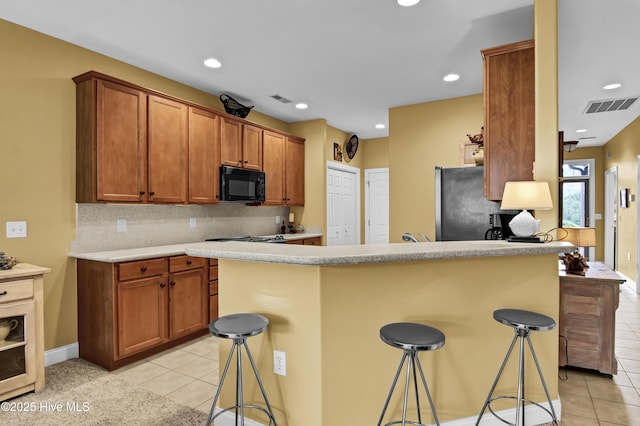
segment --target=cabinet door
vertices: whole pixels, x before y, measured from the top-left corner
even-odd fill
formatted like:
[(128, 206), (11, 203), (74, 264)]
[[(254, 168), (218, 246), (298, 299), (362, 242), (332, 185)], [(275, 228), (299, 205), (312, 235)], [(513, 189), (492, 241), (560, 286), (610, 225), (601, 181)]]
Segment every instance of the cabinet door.
[(167, 296), (166, 275), (137, 280), (127, 281), (118, 283), (117, 293), (118, 343), (118, 356), (123, 357), (163, 343), (168, 340), (167, 317)]
[[(125, 202), (140, 201), (141, 195), (146, 197), (147, 186), (146, 163), (146, 107), (147, 97), (143, 92), (114, 83), (97, 80), (97, 87), (96, 166), (97, 179), (96, 186), (96, 200), (101, 201), (114, 201)], [(77, 178), (89, 182), (92, 177), (80, 175), (91, 172), (91, 170), (77, 170)], [(90, 149), (85, 142), (79, 149)], [(78, 122), (78, 127), (84, 124)]]
[(535, 80), (534, 47), (533, 40), (483, 50), (483, 80), (485, 123), (484, 163), (485, 169), (485, 196), (491, 200), (501, 200), (506, 181), (528, 181), (533, 179), (533, 164), (535, 157)]
[(211, 112), (191, 107), (189, 111), (189, 121), (188, 152), (189, 176), (188, 180), (189, 194), (188, 203), (211, 204), (219, 202), (219, 175), (220, 153), (220, 116)]
[(245, 124), (243, 126), (243, 135), (242, 154), (243, 162), (242, 167), (255, 170), (262, 170), (263, 166), (263, 131), (261, 128)]
[(285, 205), (284, 183), (285, 173), (284, 165), (285, 139), (283, 135), (267, 131), (265, 131), (263, 137), (263, 151), (264, 155), (263, 164), (263, 170), (266, 176), (266, 182), (265, 205)]
[(170, 312), (169, 316), (170, 338), (172, 339), (186, 335), (206, 328), (208, 324), (209, 310), (209, 290), (204, 267), (197, 269), (170, 274), (170, 280), (169, 307)]
[(286, 204), (300, 206), (304, 205), (304, 141), (288, 137), (286, 139), (285, 159), (284, 166), (286, 170), (285, 174)]
[(221, 146), (220, 150), (221, 156), (221, 164), (238, 167), (242, 167), (242, 123), (227, 117), (221, 117)]
[(187, 182), (187, 105), (157, 96), (149, 96), (149, 110), (148, 151), (149, 201), (167, 203), (182, 203), (186, 202)]

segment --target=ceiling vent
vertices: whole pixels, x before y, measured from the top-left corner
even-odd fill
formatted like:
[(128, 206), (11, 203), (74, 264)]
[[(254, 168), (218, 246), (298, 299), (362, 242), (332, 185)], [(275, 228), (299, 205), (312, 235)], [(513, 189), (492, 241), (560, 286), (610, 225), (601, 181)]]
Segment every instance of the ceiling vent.
[(282, 104), (287, 104), (292, 102), (293, 101), (277, 94), (269, 96), (279, 102), (284, 103)]
[(625, 98), (607, 100), (593, 101), (589, 102), (584, 113), (587, 114), (624, 110), (630, 107), (637, 101), (638, 97), (633, 97), (629, 98)]

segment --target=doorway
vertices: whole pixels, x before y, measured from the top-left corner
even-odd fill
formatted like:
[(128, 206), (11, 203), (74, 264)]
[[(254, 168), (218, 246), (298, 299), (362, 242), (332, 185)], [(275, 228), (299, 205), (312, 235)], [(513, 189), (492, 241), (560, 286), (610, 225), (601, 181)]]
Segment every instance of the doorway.
[[(594, 213), (595, 211), (595, 186), (594, 181), (595, 159), (580, 159), (578, 160), (568, 160), (564, 161), (562, 171), (562, 224), (562, 228), (581, 227), (595, 227)], [(588, 248), (579, 248), (580, 252), (590, 260), (595, 260), (595, 248), (592, 247)]]
[(613, 167), (605, 172), (604, 211), (605, 228), (604, 231), (604, 262), (606, 266), (614, 270), (617, 270), (617, 190), (618, 182), (617, 167)]
[(365, 184), (364, 188), (365, 194), (365, 244), (389, 243), (389, 168), (365, 169)]
[(341, 245), (360, 244), (360, 169), (334, 162), (327, 162), (326, 176), (327, 210), (327, 245)]

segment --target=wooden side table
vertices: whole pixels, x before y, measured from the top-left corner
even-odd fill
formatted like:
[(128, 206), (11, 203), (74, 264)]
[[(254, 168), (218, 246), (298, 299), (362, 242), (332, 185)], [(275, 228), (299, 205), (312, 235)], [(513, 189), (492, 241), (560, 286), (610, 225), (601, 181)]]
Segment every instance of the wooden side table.
[(615, 313), (619, 303), (619, 287), (625, 280), (602, 263), (598, 262), (588, 262), (589, 266), (585, 276), (575, 275), (560, 271), (559, 359), (559, 366), (571, 366), (596, 370), (604, 374), (612, 375), (617, 374), (617, 362), (614, 351), (615, 347)]
[(43, 276), (51, 269), (28, 264), (20, 263), (11, 269), (0, 271), (0, 323), (4, 323), (5, 331), (8, 323), (9, 333), (0, 343), (0, 401), (31, 391), (41, 390), (45, 386), (44, 365), (43, 289)]

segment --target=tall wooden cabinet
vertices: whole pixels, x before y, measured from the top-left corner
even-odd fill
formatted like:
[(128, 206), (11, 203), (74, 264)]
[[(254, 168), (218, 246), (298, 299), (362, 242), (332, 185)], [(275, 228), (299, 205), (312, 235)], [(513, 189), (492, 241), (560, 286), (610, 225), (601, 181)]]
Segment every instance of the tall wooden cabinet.
[(533, 163), (535, 159), (535, 75), (534, 40), (528, 40), (507, 45), (482, 50), (483, 64), (483, 83), (484, 105), (484, 141), (485, 195), (489, 200), (501, 200), (505, 182), (533, 180)]
[(204, 109), (189, 107), (188, 166), (188, 179), (189, 183), (188, 202), (195, 204), (213, 204), (219, 202), (219, 170), (217, 166), (220, 162), (220, 116)]
[(262, 170), (263, 158), (263, 150), (262, 129), (259, 127), (241, 123), (241, 121), (226, 117), (222, 118), (221, 159), (221, 164), (256, 170)]

